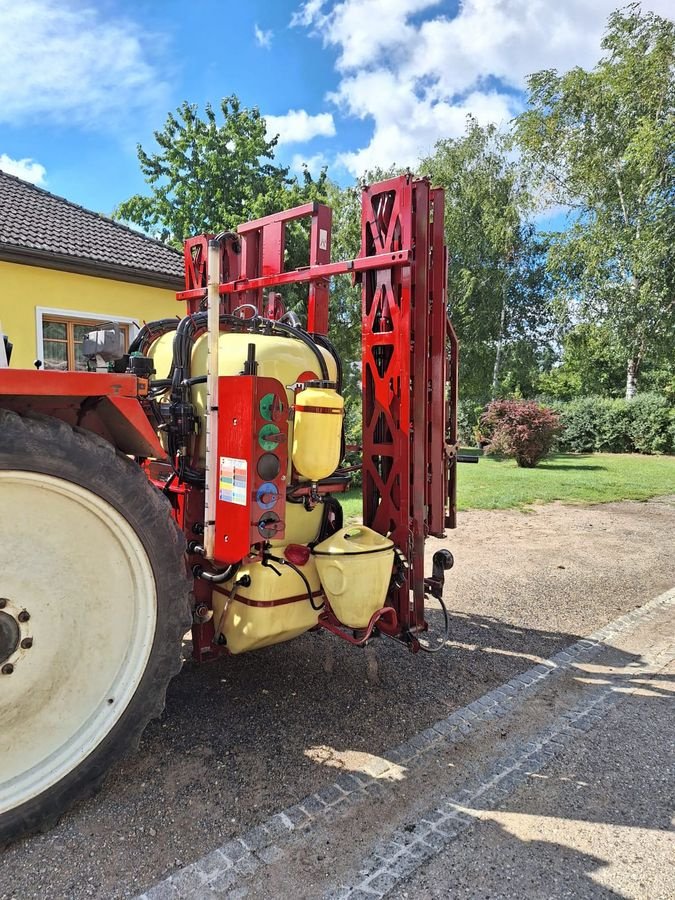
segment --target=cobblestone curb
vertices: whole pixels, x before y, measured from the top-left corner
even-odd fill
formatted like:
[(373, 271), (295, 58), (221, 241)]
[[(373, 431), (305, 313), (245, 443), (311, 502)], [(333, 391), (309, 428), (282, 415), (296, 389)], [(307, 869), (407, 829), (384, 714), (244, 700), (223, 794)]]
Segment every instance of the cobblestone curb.
[[(261, 866), (272, 864), (283, 857), (285, 847), (302, 840), (317, 825), (330, 823), (339, 817), (340, 813), (384, 790), (380, 780), (393, 772), (391, 767), (405, 765), (407, 769), (423, 763), (425, 755), (445, 742), (459, 743), (484, 722), (508, 715), (545, 679), (564, 672), (573, 665), (588, 661), (598, 654), (607, 640), (633, 629), (675, 601), (675, 587), (584, 638), (422, 731), (377, 759), (362, 773), (343, 773), (333, 782), (180, 870), (139, 896), (136, 900), (184, 900), (189, 897), (206, 898), (216, 894), (211, 888), (217, 884), (217, 894), (234, 898), (246, 896), (246, 890), (242, 882), (256, 873)], [(378, 869), (379, 887), (343, 889), (352, 893), (335, 894), (336, 898), (346, 896), (358, 900), (363, 897), (384, 896), (378, 890), (391, 880), (390, 868), (385, 872)], [(416, 836), (405, 845), (415, 845), (420, 864), (431, 845), (423, 845)], [(507, 774), (519, 772), (520, 761)], [(411, 863), (400, 858), (402, 870)], [(545, 744), (549, 753), (554, 737)], [(536, 752), (546, 753), (541, 746)]]

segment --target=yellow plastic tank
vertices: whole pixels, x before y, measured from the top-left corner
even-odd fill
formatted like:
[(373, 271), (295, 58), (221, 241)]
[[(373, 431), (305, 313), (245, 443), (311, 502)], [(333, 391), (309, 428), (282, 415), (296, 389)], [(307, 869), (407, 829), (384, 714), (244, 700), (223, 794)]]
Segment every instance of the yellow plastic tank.
[(345, 626), (355, 629), (365, 628), (376, 611), (384, 606), (391, 578), (394, 559), (394, 546), (391, 540), (365, 526), (358, 525), (344, 528), (317, 545), (313, 551), (316, 561), (317, 571), (327, 598), (336, 617)]
[[(234, 586), (233, 581), (214, 589), (212, 594), (213, 614), (216, 636), (223, 634), (229, 653), (237, 654), (294, 638), (318, 624), (319, 611), (312, 608), (303, 580), (291, 567), (272, 562), (275, 570), (259, 562), (255, 562), (239, 569), (235, 580), (239, 581), (245, 576), (250, 576), (250, 586)], [(306, 563), (298, 567), (309, 583), (316, 607), (322, 604), (321, 586), (314, 558), (310, 556)], [(275, 551), (275, 556), (283, 557), (283, 551)]]
[[(298, 340), (272, 335), (222, 332), (219, 339), (219, 375), (236, 375), (241, 373), (247, 358), (249, 344), (255, 344), (259, 376), (275, 378), (285, 386), (296, 384), (301, 376), (308, 372), (315, 373), (317, 379), (321, 377), (317, 358), (310, 348)], [(157, 379), (165, 379), (171, 366), (173, 351), (174, 331), (160, 337), (149, 347), (148, 356), (153, 360)], [(202, 334), (195, 340), (191, 360), (191, 373), (193, 377), (207, 374), (207, 346), (206, 335)], [(193, 386), (191, 393), (196, 416), (203, 417), (206, 403), (206, 386), (202, 384)], [(337, 369), (335, 359), (325, 348), (318, 348), (324, 359), (331, 380), (337, 379)], [(204, 428), (198, 439), (198, 453), (202, 463), (205, 447)], [(295, 402), (293, 390), (286, 390), (289, 407)], [(292, 440), (293, 422), (290, 422), (289, 447)]]
[(299, 474), (312, 481), (316, 482), (333, 474), (340, 462), (342, 423), (344, 415), (344, 401), (334, 388), (308, 385), (296, 396), (292, 448), (292, 461)]

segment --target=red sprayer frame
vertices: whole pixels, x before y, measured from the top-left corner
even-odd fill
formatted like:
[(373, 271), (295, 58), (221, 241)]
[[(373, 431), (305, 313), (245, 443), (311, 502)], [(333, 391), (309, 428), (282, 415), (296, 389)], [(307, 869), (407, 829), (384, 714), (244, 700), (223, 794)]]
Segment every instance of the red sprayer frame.
[(364, 273), (362, 285), (363, 498), (364, 522), (380, 533), (389, 534), (406, 555), (409, 565), (404, 582), (390, 601), (397, 611), (399, 631), (412, 637), (427, 626), (424, 619), (424, 542), (427, 535), (443, 536), (445, 527), (455, 528), (455, 488), (458, 350), (456, 337), (446, 314), (447, 257), (443, 232), (444, 191), (430, 188), (427, 181), (402, 176), (364, 189), (362, 200), (362, 256), (402, 253), (412, 259), (409, 266)]
[[(382, 534), (389, 534), (404, 554), (407, 566), (400, 566), (400, 584), (387, 599), (397, 615), (379, 617), (378, 630), (410, 641), (413, 649), (418, 648), (416, 635), (427, 628), (424, 616), (424, 540), (429, 535), (443, 536), (445, 527), (455, 528), (455, 491), (458, 349), (456, 337), (446, 314), (447, 257), (443, 229), (444, 191), (430, 188), (428, 181), (403, 175), (366, 188), (362, 196), (362, 247), (355, 260), (330, 262), (331, 209), (315, 202), (238, 226), (239, 247), (228, 241), (222, 252), (219, 290), (224, 314), (246, 302), (268, 316), (275, 303), (264, 304), (263, 291), (298, 283), (309, 284), (307, 331), (322, 335), (328, 332), (329, 277), (347, 273), (362, 284), (363, 469), (363, 522)], [(199, 310), (206, 293), (208, 235), (189, 239), (185, 245), (186, 287), (176, 298), (187, 302), (190, 313)], [(309, 267), (284, 272), (285, 228), (287, 223), (310, 216)]]

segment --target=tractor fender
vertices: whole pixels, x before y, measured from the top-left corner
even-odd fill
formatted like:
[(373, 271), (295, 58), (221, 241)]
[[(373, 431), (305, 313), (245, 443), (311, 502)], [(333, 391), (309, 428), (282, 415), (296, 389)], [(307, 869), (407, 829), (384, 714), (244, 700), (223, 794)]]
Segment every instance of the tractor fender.
[(139, 380), (135, 375), (80, 372), (62, 372), (3, 369), (0, 373), (0, 407), (26, 414), (31, 412), (48, 415), (100, 435), (124, 454), (162, 459), (166, 459), (166, 454), (147, 416), (139, 396)]

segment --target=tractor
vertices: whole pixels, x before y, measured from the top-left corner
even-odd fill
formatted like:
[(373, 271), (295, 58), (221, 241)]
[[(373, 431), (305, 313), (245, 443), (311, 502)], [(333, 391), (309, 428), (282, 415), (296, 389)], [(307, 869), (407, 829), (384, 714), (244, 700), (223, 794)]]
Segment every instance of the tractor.
[[(146, 724), (162, 712), (168, 683), (181, 667), (184, 637), (190, 631), (195, 664), (254, 650), (314, 631), (359, 647), (387, 637), (414, 652), (441, 648), (443, 636), (430, 637), (424, 598), (442, 598), (444, 574), (453, 564), (449, 550), (438, 550), (425, 577), (424, 540), (455, 527), (458, 344), (446, 311), (447, 256), (443, 234), (444, 193), (424, 180), (402, 175), (362, 189), (361, 253), (353, 260), (331, 261), (331, 209), (314, 202), (240, 225), (235, 232), (191, 237), (184, 244), (185, 288), (176, 295), (186, 314), (144, 324), (126, 348), (113, 322), (87, 335), (88, 372), (0, 369), (0, 505), (3, 527), (0, 586), (0, 843), (49, 827), (75, 800), (95, 792), (112, 763), (138, 743)], [(355, 466), (345, 464), (343, 365), (328, 335), (331, 277), (344, 274), (360, 285), (362, 300), (362, 523), (344, 524), (340, 497), (349, 488)], [(285, 270), (285, 230), (302, 219), (309, 238), (309, 265)], [(306, 292), (305, 321), (284, 305), (284, 289)]]

